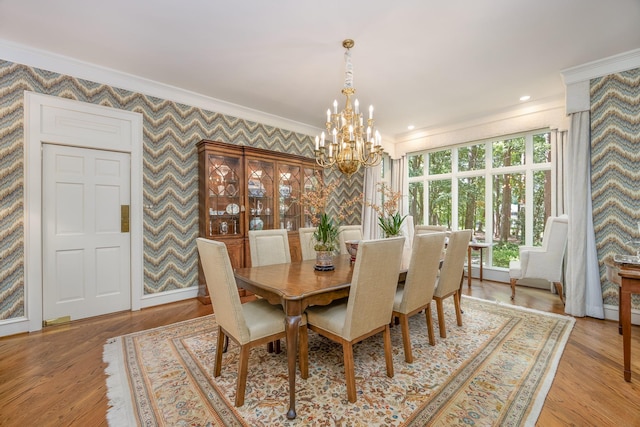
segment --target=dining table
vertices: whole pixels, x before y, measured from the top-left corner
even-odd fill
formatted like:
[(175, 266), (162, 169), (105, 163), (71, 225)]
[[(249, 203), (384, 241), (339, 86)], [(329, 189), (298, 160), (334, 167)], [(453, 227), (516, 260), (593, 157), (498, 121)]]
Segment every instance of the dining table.
[[(328, 271), (318, 271), (314, 269), (316, 259), (295, 262), (254, 267), (237, 268), (234, 272), (237, 286), (253, 293), (265, 299), (272, 304), (282, 304), (285, 314), (286, 341), (290, 400), (287, 418), (292, 419), (296, 418), (295, 399), (295, 388), (299, 325), (306, 308), (312, 305), (326, 305), (334, 301), (348, 296), (352, 278), (353, 268), (349, 254), (334, 256), (334, 270)], [(404, 256), (399, 276), (399, 282), (405, 281), (409, 258)]]

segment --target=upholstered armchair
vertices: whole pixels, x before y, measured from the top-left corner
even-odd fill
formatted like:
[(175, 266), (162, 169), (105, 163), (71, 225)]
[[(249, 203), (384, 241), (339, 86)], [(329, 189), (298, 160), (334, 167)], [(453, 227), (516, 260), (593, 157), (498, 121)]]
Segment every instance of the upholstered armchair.
[(564, 215), (557, 217), (549, 217), (546, 222), (543, 237), (542, 246), (536, 247), (520, 246), (519, 251), (519, 260), (514, 260), (510, 262), (509, 271), (511, 290), (511, 299), (515, 299), (515, 287), (518, 280), (525, 279), (543, 279), (552, 283), (555, 287), (563, 303), (564, 303), (562, 284), (563, 263), (565, 251), (567, 243), (568, 229), (568, 217)]
[(271, 229), (269, 230), (252, 230), (248, 232), (251, 263), (254, 267), (274, 264), (291, 263), (291, 258), (287, 230), (285, 229)]

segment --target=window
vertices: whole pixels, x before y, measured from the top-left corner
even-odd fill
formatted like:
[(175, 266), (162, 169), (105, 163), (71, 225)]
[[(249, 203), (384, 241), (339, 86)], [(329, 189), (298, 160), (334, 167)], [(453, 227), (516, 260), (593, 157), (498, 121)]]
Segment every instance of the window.
[(467, 144), (451, 148), (414, 153), (408, 156), (409, 211), (417, 224), (444, 225), (453, 230), (462, 229), (472, 229), (477, 240), (495, 243), (489, 252), (488, 266), (508, 268), (509, 260), (518, 258), (518, 245), (540, 245), (546, 219), (551, 213), (552, 187), (551, 177), (552, 155), (549, 131), (538, 131), (529, 133)]

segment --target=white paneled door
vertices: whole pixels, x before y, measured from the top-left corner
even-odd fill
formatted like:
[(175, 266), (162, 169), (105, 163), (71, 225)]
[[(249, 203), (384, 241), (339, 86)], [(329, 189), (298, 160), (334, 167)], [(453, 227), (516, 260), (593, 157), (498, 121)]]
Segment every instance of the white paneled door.
[(124, 310), (131, 309), (130, 239), (128, 210), (130, 203), (130, 154), (50, 144), (43, 144), (42, 198), (43, 254), (43, 317), (45, 321), (69, 316), (73, 320)]

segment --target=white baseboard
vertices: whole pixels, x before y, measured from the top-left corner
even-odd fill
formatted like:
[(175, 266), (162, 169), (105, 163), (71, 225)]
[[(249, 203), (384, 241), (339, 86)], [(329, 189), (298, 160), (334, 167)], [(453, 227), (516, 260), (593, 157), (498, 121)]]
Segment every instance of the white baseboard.
[(198, 293), (198, 286), (195, 286), (187, 288), (169, 291), (156, 294), (149, 294), (145, 295), (141, 298), (140, 305), (141, 308), (146, 308), (169, 303), (180, 301), (197, 297)]
[[(169, 303), (180, 301), (197, 297), (198, 293), (198, 286), (188, 288), (164, 292), (156, 294), (150, 294), (142, 297), (140, 303), (140, 308), (146, 308)], [(31, 332), (29, 319), (25, 317), (2, 320), (0, 322), (0, 337), (2, 337)]]
[[(619, 307), (611, 305), (604, 305), (605, 319), (610, 320), (615, 320), (617, 323), (619, 319)], [(632, 309), (631, 312), (631, 323), (634, 325), (640, 325), (640, 311)]]
[(8, 336), (17, 334), (30, 332), (29, 326), (30, 324), (29, 320), (25, 317), (20, 317), (22, 318), (8, 319), (0, 321), (0, 337)]

